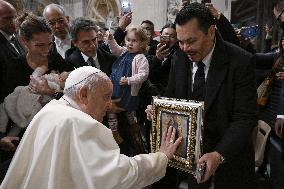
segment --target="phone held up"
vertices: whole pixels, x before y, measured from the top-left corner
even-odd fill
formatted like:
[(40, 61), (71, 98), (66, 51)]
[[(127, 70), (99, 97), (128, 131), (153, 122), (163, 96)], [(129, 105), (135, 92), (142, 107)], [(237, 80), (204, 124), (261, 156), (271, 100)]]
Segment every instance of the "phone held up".
[(260, 35), (260, 29), (258, 25), (254, 25), (256, 26), (242, 27), (240, 30), (240, 35), (245, 38), (251, 38), (249, 39), (256, 37)]
[(211, 3), (211, 0), (201, 0), (201, 2), (202, 4)]
[(131, 3), (127, 1), (122, 1), (121, 5), (122, 3), (121, 11), (122, 15), (124, 15), (128, 13), (132, 12)]

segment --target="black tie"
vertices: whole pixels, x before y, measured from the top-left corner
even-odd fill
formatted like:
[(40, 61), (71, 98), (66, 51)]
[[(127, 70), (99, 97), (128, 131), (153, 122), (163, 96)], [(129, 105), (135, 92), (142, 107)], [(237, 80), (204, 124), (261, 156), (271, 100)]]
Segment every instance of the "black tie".
[(89, 57), (87, 61), (87, 64), (90, 66), (96, 67), (95, 62), (95, 60), (91, 57)]
[(197, 64), (198, 68), (195, 74), (194, 79), (193, 89), (192, 96), (193, 100), (204, 101), (205, 99), (205, 74), (204, 70), (205, 64), (202, 62), (198, 62)]

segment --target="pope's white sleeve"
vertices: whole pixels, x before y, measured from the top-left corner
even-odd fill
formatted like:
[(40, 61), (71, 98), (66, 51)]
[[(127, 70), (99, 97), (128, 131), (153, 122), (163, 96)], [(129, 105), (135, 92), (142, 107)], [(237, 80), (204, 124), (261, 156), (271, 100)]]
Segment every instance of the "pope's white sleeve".
[(120, 188), (133, 188), (137, 189), (142, 188), (151, 184), (159, 180), (163, 177), (165, 176), (168, 160), (167, 156), (164, 153), (158, 152), (157, 153), (143, 154), (138, 155), (134, 157), (129, 157), (122, 155), (121, 156), (121, 163), (125, 165), (128, 161), (129, 166), (128, 167), (128, 174), (121, 182), (121, 187), (117, 187)]

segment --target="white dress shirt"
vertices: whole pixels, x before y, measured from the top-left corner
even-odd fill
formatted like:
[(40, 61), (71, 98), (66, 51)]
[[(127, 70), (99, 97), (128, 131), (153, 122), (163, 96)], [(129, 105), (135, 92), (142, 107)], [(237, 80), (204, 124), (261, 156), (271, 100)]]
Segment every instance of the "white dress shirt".
[[(215, 42), (213, 46), (213, 47), (209, 53), (202, 61), (203, 62), (205, 66), (204, 69), (205, 75), (205, 79), (206, 81), (207, 77), (210, 65), (212, 58), (213, 52), (215, 48)], [(196, 62), (193, 62), (192, 75), (192, 88), (193, 90), (194, 78), (197, 71), (198, 67)]]
[(63, 40), (55, 36), (53, 37), (55, 37), (55, 41), (57, 52), (61, 55), (64, 60), (65, 58), (65, 52), (69, 49), (71, 48), (71, 39), (69, 35), (67, 36), (69, 37), (67, 37)]

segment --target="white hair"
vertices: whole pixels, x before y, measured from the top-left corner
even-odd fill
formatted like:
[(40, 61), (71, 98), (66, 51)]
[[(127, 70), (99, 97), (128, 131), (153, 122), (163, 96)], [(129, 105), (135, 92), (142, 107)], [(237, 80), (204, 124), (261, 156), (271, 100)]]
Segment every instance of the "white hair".
[(93, 74), (92, 74), (86, 78), (75, 85), (72, 86), (68, 88), (64, 89), (63, 93), (69, 97), (73, 99), (75, 99), (75, 97), (79, 95), (79, 92), (82, 87), (86, 87), (90, 90), (94, 92), (97, 88), (100, 85), (105, 82), (106, 82), (110, 81), (109, 77), (103, 72), (97, 72)]

